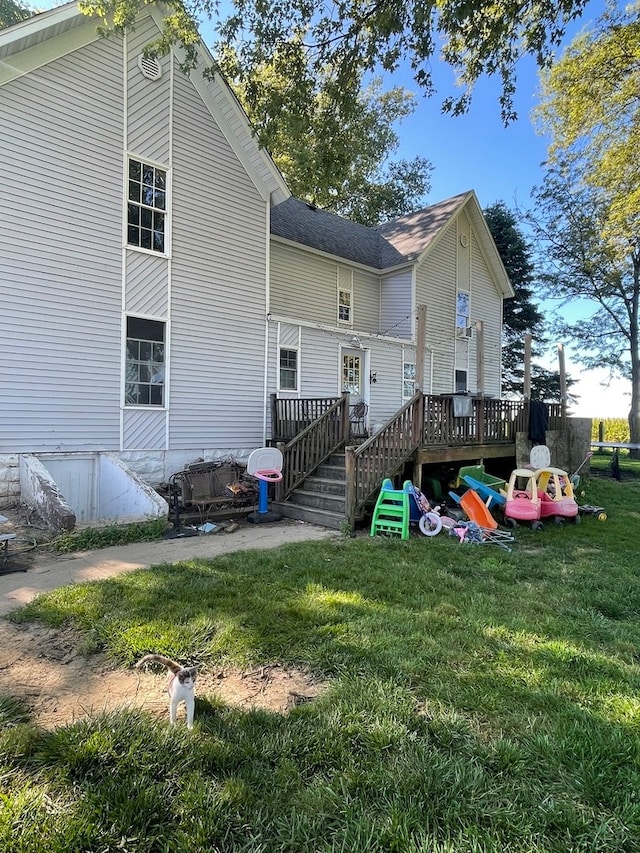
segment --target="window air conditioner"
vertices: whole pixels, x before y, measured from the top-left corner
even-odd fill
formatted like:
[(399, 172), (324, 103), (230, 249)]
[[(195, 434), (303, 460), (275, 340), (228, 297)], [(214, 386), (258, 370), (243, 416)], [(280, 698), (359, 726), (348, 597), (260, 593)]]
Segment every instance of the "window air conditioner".
[(462, 338), (471, 339), (473, 336), (473, 326), (469, 326), (465, 327), (459, 327), (456, 329), (457, 337)]

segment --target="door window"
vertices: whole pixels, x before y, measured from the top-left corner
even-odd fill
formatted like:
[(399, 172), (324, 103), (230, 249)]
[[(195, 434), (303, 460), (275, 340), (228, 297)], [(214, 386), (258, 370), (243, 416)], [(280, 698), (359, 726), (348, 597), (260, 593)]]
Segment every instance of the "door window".
[(342, 357), (342, 390), (352, 395), (361, 395), (362, 389), (362, 381), (361, 367), (362, 361), (361, 356), (353, 354), (344, 353)]

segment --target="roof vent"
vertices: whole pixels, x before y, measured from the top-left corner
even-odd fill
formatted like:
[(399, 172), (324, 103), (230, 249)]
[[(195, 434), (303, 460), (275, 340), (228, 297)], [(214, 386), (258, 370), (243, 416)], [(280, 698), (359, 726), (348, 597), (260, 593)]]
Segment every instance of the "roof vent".
[(162, 74), (162, 68), (160, 63), (155, 57), (148, 57), (141, 53), (138, 58), (138, 66), (143, 76), (151, 80), (158, 80)]

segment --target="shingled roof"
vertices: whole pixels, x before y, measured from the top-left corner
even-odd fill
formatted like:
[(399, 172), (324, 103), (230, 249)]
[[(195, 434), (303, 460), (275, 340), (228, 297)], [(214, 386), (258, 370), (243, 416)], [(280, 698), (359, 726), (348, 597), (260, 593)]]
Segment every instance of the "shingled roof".
[(471, 193), (464, 193), (416, 212), (399, 217), (376, 228), (367, 227), (291, 197), (271, 209), (271, 234), (359, 264), (381, 270), (408, 263), (419, 257), (433, 239), (467, 200)]
[(442, 201), (423, 209), (396, 218), (379, 226), (377, 230), (386, 243), (392, 247), (395, 253), (400, 254), (407, 262), (418, 258), (442, 229), (469, 199), (472, 193), (466, 192)]

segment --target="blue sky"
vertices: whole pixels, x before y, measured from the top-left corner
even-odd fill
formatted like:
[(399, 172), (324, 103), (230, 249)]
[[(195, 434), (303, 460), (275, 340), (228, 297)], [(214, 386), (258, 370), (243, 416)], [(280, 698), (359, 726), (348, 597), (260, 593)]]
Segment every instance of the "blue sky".
[[(396, 156), (410, 159), (418, 155), (426, 157), (433, 164), (432, 185), (427, 201), (431, 203), (470, 189), (475, 191), (483, 208), (502, 199), (509, 207), (528, 206), (531, 188), (542, 181), (543, 172), (541, 165), (546, 155), (546, 140), (534, 132), (530, 114), (535, 104), (538, 85), (537, 69), (532, 59), (527, 57), (519, 63), (517, 89), (514, 100), (519, 119), (506, 127), (502, 124), (498, 99), (500, 89), (498, 80), (482, 79), (476, 87), (471, 107), (467, 115), (456, 117), (441, 114), (440, 103), (444, 97), (455, 92), (454, 70), (433, 60), (432, 67), (438, 94), (427, 100), (419, 92), (408, 71), (399, 71), (385, 78), (385, 84), (401, 85), (418, 95), (418, 109), (397, 127), (401, 145)], [(564, 341), (568, 373), (580, 383), (572, 390), (581, 397), (573, 409), (575, 415), (587, 417), (627, 417), (629, 406), (629, 382), (615, 381), (605, 388), (608, 377), (606, 369), (586, 373), (572, 358), (574, 351), (571, 341)], [(606, 0), (591, 0), (581, 20), (570, 27), (566, 42), (604, 10)], [(36, 0), (33, 5), (44, 10), (61, 4), (55, 0)], [(555, 346), (543, 363), (548, 367), (558, 367)], [(208, 27), (203, 32), (206, 41)]]
[[(526, 56), (519, 64), (515, 105), (519, 119), (506, 127), (502, 124), (499, 101), (500, 87), (498, 80), (484, 79), (476, 86), (469, 114), (457, 117), (441, 114), (440, 103), (444, 97), (456, 92), (453, 69), (433, 62), (433, 74), (439, 94), (428, 100), (421, 95), (416, 112), (397, 127), (401, 142), (397, 156), (411, 158), (419, 155), (427, 157), (434, 166), (429, 204), (472, 188), (484, 208), (496, 201), (503, 201), (511, 208), (529, 206), (531, 188), (541, 183), (544, 171), (541, 165), (546, 157), (547, 140), (535, 132), (531, 119), (531, 113), (537, 101), (538, 75), (534, 60)], [(571, 340), (563, 341), (567, 371), (579, 383), (571, 390), (581, 397), (571, 411), (578, 416), (598, 418), (628, 416), (630, 383), (622, 380), (609, 381), (607, 369), (587, 372), (571, 357), (578, 351)], [(570, 27), (565, 43), (570, 42), (575, 35), (604, 11), (604, 0), (592, 0), (581, 19)], [(400, 72), (384, 79), (391, 85), (401, 85), (417, 93), (410, 72)], [(541, 363), (550, 368), (557, 368), (557, 349), (554, 344)], [(572, 320), (580, 316), (575, 307), (567, 309)], [(540, 304), (546, 314), (550, 306)]]

